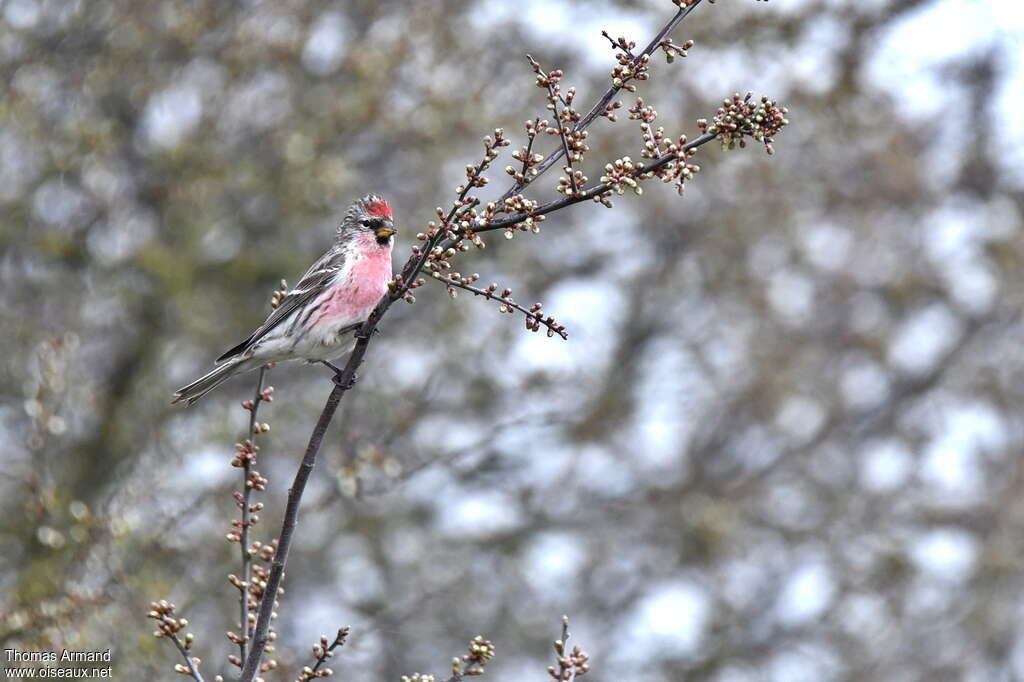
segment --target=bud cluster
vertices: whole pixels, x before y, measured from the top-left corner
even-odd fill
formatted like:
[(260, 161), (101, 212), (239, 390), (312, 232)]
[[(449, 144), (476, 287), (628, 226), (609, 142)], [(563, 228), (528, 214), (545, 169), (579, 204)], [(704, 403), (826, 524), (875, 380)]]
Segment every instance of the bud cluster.
[(567, 616), (562, 616), (562, 633), (561, 638), (554, 641), (553, 645), (557, 658), (557, 666), (549, 666), (546, 670), (552, 679), (561, 682), (571, 682), (576, 677), (586, 674), (589, 670), (589, 657), (579, 646), (575, 646), (571, 651), (566, 649), (566, 643), (569, 637), (569, 620)]
[(677, 56), (684, 58), (688, 56), (688, 50), (692, 48), (694, 44), (694, 40), (687, 40), (681, 45), (675, 45), (671, 38), (666, 38), (659, 43), (659, 48), (663, 51), (667, 63), (671, 64)]
[(634, 175), (643, 166), (635, 164), (629, 156), (625, 156), (605, 165), (605, 173), (600, 180), (603, 184), (609, 185), (617, 194), (622, 195), (627, 187), (633, 190), (637, 195), (641, 195), (643, 191)]
[(151, 603), (147, 617), (156, 620), (159, 628), (153, 632), (154, 637), (171, 639), (185, 658), (187, 665), (175, 664), (174, 671), (180, 674), (198, 677), (198, 669), (201, 664), (201, 658), (187, 655), (194, 642), (194, 634), (189, 632), (182, 637), (178, 636), (189, 624), (188, 619), (176, 617), (174, 605), (166, 600), (161, 600)]
[[(258, 609), (265, 593), (270, 573), (269, 565), (273, 560), (277, 547), (277, 540), (270, 543), (253, 542), (248, 548), (247, 555), (251, 559), (258, 559), (263, 563), (247, 563), (245, 567), (250, 574), (247, 580), (233, 574), (228, 575), (227, 580), (234, 587), (239, 590), (240, 598), (244, 603), (245, 621), (242, 625), (242, 634), (231, 631), (225, 633), (226, 639), (239, 646), (239, 655), (232, 654), (227, 657), (229, 663), (239, 668), (243, 667), (245, 647), (251, 639), (251, 634), (256, 625)], [(260, 666), (262, 671), (270, 670), (277, 666), (275, 659), (269, 659)], [(273, 642), (276, 638), (276, 633), (272, 626), (268, 632), (268, 641)], [(267, 646), (266, 651), (271, 654), (274, 650), (273, 646)], [(284, 589), (279, 586), (277, 595), (284, 594)], [(276, 611), (270, 617), (276, 619)], [(275, 609), (277, 604), (275, 595)]]
[(763, 96), (759, 101), (753, 101), (752, 93), (748, 92), (743, 98), (737, 93), (730, 98), (724, 99), (722, 106), (717, 111), (710, 126), (703, 120), (697, 122), (703, 132), (714, 133), (720, 138), (723, 149), (733, 149), (738, 145), (745, 148), (745, 138), (750, 137), (763, 144), (769, 154), (774, 154), (773, 137), (789, 122), (786, 118), (787, 109), (777, 105), (776, 101)]
[(506, 167), (506, 173), (513, 177), (517, 187), (522, 187), (529, 183), (538, 173), (537, 167), (544, 159), (543, 155), (533, 152), (533, 146), (538, 134), (547, 130), (549, 121), (538, 118), (526, 121), (525, 129), (528, 141), (526, 146), (512, 153), (512, 158), (522, 163), (521, 169), (517, 169), (511, 165)]
[[(187, 619), (175, 617), (175, 606), (166, 600), (161, 600), (156, 602), (151, 602), (150, 606), (151, 610), (147, 613), (147, 617), (158, 621), (158, 630), (152, 633), (156, 638), (175, 636), (189, 625)], [(186, 649), (190, 649), (194, 637), (190, 633), (185, 635), (183, 642)]]
[(289, 288), (286, 280), (282, 279), (278, 288), (272, 292), (270, 303), (272, 309), (277, 309), (289, 290)]
[[(630, 82), (634, 80), (643, 81), (649, 78), (648, 69), (651, 55), (644, 53), (638, 57), (634, 55), (632, 51), (636, 46), (635, 41), (627, 41), (624, 37), (620, 37), (611, 43), (619, 50), (615, 55), (617, 63), (613, 68), (611, 74), (611, 84), (614, 89), (624, 89), (632, 93), (636, 93), (636, 85)], [(602, 34), (611, 40), (607, 33)]]
[(484, 673), (486, 665), (494, 656), (496, 651), (494, 645), (489, 641), (478, 635), (470, 642), (467, 654), (453, 659), (452, 664), (452, 673), (454, 678), (458, 680), (465, 676), (476, 676)]
[(589, 670), (589, 655), (578, 646), (573, 647), (572, 651), (567, 651), (563, 640), (556, 640), (553, 645), (557, 656), (557, 667), (549, 665), (547, 672), (551, 678), (560, 682), (567, 682), (578, 676), (586, 674)]

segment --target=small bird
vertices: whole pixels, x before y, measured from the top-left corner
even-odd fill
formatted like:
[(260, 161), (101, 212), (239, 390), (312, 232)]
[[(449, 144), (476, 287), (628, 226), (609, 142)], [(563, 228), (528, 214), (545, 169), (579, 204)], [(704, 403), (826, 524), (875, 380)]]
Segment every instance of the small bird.
[(391, 255), (396, 232), (391, 208), (386, 201), (375, 195), (369, 195), (355, 201), (348, 209), (336, 231), (334, 243), (307, 271), (295, 287), (285, 295), (267, 319), (249, 337), (220, 356), (215, 369), (175, 392), (172, 404), (185, 400), (190, 405), (232, 376), (262, 367), (268, 363), (294, 359), (326, 363), (350, 352), (352, 344), (347, 337), (361, 326), (387, 291), (387, 283), (393, 277)]

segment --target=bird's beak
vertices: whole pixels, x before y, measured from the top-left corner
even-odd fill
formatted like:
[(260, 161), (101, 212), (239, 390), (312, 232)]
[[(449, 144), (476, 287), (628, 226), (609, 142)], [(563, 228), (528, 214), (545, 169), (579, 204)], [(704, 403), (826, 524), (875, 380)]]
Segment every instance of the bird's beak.
[(386, 239), (390, 237), (396, 233), (396, 229), (392, 226), (387, 227), (382, 227), (376, 230), (375, 234), (377, 238), (382, 239)]

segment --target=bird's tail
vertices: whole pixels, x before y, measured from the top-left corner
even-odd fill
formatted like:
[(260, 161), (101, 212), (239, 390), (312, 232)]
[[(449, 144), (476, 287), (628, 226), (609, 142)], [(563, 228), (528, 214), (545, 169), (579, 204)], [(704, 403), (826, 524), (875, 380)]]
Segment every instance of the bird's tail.
[(185, 386), (180, 388), (175, 393), (171, 404), (186, 400), (190, 406), (207, 393), (232, 376), (247, 369), (243, 364), (245, 360), (239, 356), (224, 362), (205, 375)]

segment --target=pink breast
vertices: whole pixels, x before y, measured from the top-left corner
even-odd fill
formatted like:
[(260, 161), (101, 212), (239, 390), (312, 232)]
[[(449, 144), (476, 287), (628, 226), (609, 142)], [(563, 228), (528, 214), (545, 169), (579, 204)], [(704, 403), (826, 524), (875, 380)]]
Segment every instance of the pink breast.
[(342, 274), (323, 296), (321, 304), (312, 325), (341, 323), (346, 324), (365, 319), (387, 290), (387, 282), (392, 276), (391, 256), (389, 248), (382, 248), (373, 243), (373, 248), (367, 249), (361, 257), (357, 257), (346, 275)]

